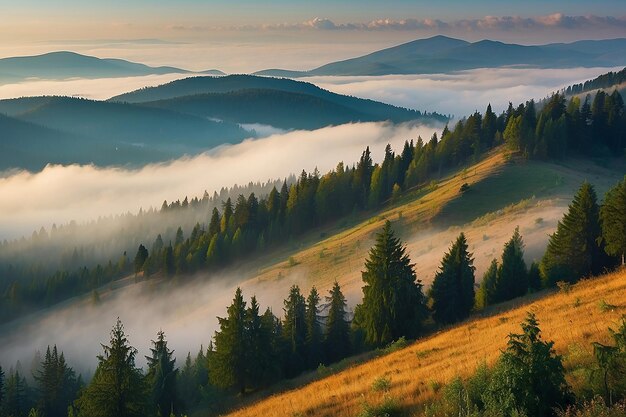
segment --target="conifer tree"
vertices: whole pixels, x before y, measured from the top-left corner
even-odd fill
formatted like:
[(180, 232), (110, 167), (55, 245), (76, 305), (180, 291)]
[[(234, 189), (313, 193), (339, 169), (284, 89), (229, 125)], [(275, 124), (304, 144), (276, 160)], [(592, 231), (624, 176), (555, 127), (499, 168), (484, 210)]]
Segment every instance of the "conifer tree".
[(347, 310), (346, 312), (347, 303), (339, 285), (336, 280), (326, 300), (329, 305), (328, 314), (326, 321), (326, 329), (324, 337), (325, 352), (329, 363), (335, 362), (342, 359), (350, 354), (351, 349), (350, 334), (350, 327), (347, 318)]
[(209, 224), (208, 232), (210, 237), (214, 236), (220, 232), (220, 215), (218, 210), (215, 206), (212, 211), (211, 218)]
[(173, 276), (175, 272), (175, 262), (173, 250), (171, 243), (164, 249), (163, 260), (163, 270), (165, 274), (169, 277)]
[(542, 282), (540, 272), (539, 264), (536, 262), (532, 262), (528, 270), (528, 289), (534, 292), (540, 290), (542, 286)]
[(395, 237), (391, 227), (391, 223), (387, 221), (381, 232), (377, 235), (375, 245), (370, 250), (362, 277), (365, 284), (363, 288), (364, 295), (362, 304), (358, 306), (355, 314), (359, 317), (358, 322), (365, 332), (367, 343), (376, 346), (383, 346), (403, 336), (408, 337), (415, 337), (419, 332), (425, 314), (425, 305), (421, 282), (417, 280), (413, 267), (402, 243)]
[(214, 341), (215, 350), (213, 354), (213, 359), (209, 365), (209, 374), (211, 382), (219, 387), (225, 388), (234, 387), (239, 393), (244, 394), (246, 387), (246, 353), (245, 349), (246, 303), (243, 298), (241, 289), (237, 288), (232, 304), (227, 309), (227, 317), (223, 318), (218, 318), (220, 330), (215, 332)]
[(149, 255), (147, 250), (143, 244), (140, 244), (138, 248), (137, 253), (134, 259), (134, 270), (135, 274), (139, 273), (143, 268)]
[(606, 252), (610, 255), (620, 257), (622, 265), (626, 265), (626, 175), (623, 180), (619, 182), (611, 189), (606, 193), (604, 201), (600, 209), (600, 217), (602, 229), (602, 240), (605, 246)]
[(65, 417), (67, 409), (74, 399), (78, 390), (78, 382), (72, 369), (68, 367), (65, 360), (62, 352), (59, 356), (56, 345), (51, 350), (49, 345), (43, 360), (40, 365), (40, 369), (34, 374), (34, 376), (39, 394), (39, 408), (46, 417)]
[(168, 349), (167, 342), (163, 331), (157, 332), (157, 340), (152, 340), (151, 355), (146, 357), (148, 367), (147, 382), (151, 395), (152, 403), (157, 415), (163, 416), (167, 416), (171, 413), (175, 414), (179, 412), (180, 406), (178, 398), (177, 387), (178, 370), (175, 366), (176, 359), (172, 357), (173, 351)]
[(83, 392), (77, 403), (80, 417), (141, 417), (149, 414), (146, 400), (147, 391), (141, 370), (135, 366), (136, 349), (130, 345), (119, 318), (111, 332), (110, 345), (102, 345), (104, 353), (98, 356), (98, 366), (92, 380)]
[(547, 342), (542, 340), (541, 333), (535, 314), (529, 313), (526, 319), (521, 325), (523, 332), (519, 334), (510, 334), (507, 348), (501, 356), (495, 368), (488, 388), (484, 395), (486, 407), (492, 414), (510, 417), (522, 415), (543, 417), (552, 416), (554, 408), (567, 406), (572, 400), (571, 391), (565, 379), (565, 372), (561, 357), (555, 353), (553, 348), (554, 342)]
[(320, 297), (315, 286), (313, 286), (307, 298), (306, 309), (306, 346), (307, 362), (309, 367), (312, 368), (317, 366), (321, 363), (323, 363), (322, 331), (319, 320), (319, 309)]
[(599, 212), (595, 190), (591, 184), (584, 182), (576, 194), (574, 198), (562, 220), (558, 223), (556, 232), (550, 237), (548, 245), (540, 266), (542, 273), (550, 286), (559, 281), (574, 282), (586, 275), (600, 273), (607, 263), (607, 258), (600, 242), (601, 232), (599, 221)]
[(288, 376), (294, 376), (300, 373), (303, 369), (303, 362), (305, 358), (305, 346), (307, 329), (306, 326), (306, 304), (305, 299), (297, 285), (293, 285), (290, 290), (288, 298), (284, 302), (283, 336), (287, 345), (288, 358), (286, 363)]
[(519, 227), (516, 227), (513, 235), (509, 241), (504, 245), (501, 262), (498, 271), (498, 275), (496, 285), (496, 302), (504, 301), (521, 296), (527, 293), (528, 289), (528, 274), (524, 259), (524, 244), (521, 236), (519, 232)]
[(488, 306), (492, 304), (497, 301), (496, 294), (497, 279), (498, 269), (498, 263), (496, 259), (493, 259), (489, 267), (483, 276), (480, 289), (480, 301), (483, 308)]
[(3, 407), (4, 416), (11, 417), (26, 417), (30, 408), (28, 398), (28, 386), (25, 378), (21, 376), (18, 370), (11, 372), (6, 380)]
[(439, 323), (449, 324), (467, 318), (473, 307), (475, 298), (474, 286), (475, 282), (473, 260), (469, 252), (465, 235), (461, 233), (448, 252), (444, 256), (439, 270), (435, 276), (431, 290), (433, 317)]
[(257, 388), (271, 382), (275, 376), (274, 354), (273, 339), (273, 320), (269, 321), (260, 314), (259, 305), (255, 297), (253, 296), (247, 311), (246, 322), (246, 337), (245, 341), (246, 363), (246, 372), (247, 386), (253, 388)]

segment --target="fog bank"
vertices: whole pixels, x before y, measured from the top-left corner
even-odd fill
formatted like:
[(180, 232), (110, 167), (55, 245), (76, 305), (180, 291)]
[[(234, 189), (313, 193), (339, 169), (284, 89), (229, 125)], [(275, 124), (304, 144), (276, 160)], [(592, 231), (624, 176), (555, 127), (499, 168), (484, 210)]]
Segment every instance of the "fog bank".
[(375, 161), (382, 159), (385, 145), (389, 142), (398, 152), (405, 140), (416, 139), (419, 135), (428, 139), (434, 131), (440, 131), (441, 126), (432, 127), (410, 124), (395, 125), (388, 123), (359, 123), (324, 128), (312, 131), (295, 131), (274, 135), (261, 139), (251, 139), (239, 144), (223, 146), (197, 156), (184, 158), (167, 163), (153, 164), (136, 170), (75, 165), (65, 166), (53, 165), (36, 174), (24, 171), (5, 175), (0, 181), (0, 239), (30, 235), (33, 230), (73, 220), (81, 222), (112, 214), (137, 211), (141, 208), (160, 207), (164, 200), (169, 201), (202, 195), (205, 189), (210, 193), (223, 187), (285, 177), (292, 173), (299, 174), (304, 168), (308, 173), (317, 167), (322, 174), (333, 168), (341, 161), (350, 164), (355, 163), (366, 146), (370, 146)]

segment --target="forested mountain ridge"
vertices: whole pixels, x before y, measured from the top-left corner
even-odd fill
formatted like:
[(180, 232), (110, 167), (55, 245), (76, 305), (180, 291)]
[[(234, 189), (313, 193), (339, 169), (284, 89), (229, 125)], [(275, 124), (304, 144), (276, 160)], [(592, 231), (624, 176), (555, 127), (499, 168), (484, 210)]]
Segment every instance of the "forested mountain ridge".
[(374, 120), (390, 120), (394, 121), (419, 120), (427, 120), (445, 121), (447, 117), (434, 113), (428, 113), (416, 110), (407, 109), (371, 100), (338, 94), (325, 90), (310, 83), (283, 78), (265, 77), (250, 75), (230, 75), (223, 77), (193, 77), (175, 81), (160, 86), (144, 88), (114, 97), (108, 101), (136, 103), (146, 103), (190, 96), (209, 94), (223, 94), (233, 100), (233, 93), (245, 90), (274, 91), (297, 94), (303, 98), (307, 96), (309, 101), (315, 98), (340, 106), (346, 107), (352, 112), (367, 116)]
[(625, 65), (626, 39), (618, 39), (595, 41), (584, 41), (562, 44), (535, 45), (531, 46), (512, 44), (489, 40), (482, 40), (473, 43), (443, 36), (436, 36), (430, 38), (417, 40), (371, 53), (363, 56), (330, 63), (305, 72), (285, 72), (285, 70), (264, 71), (260, 72), (265, 75), (286, 74), (295, 77), (326, 75), (338, 76), (357, 75), (375, 75), (441, 73), (479, 68), (495, 68), (504, 66), (517, 65), (545, 68), (563, 68), (604, 66), (609, 67)]
[[(169, 160), (187, 154), (194, 154), (225, 143), (235, 143), (253, 135), (236, 124), (209, 120), (205, 118), (163, 109), (141, 107), (123, 103), (113, 103), (66, 97), (32, 97), (16, 99), (0, 100), (0, 113), (8, 114), (12, 118), (58, 132), (43, 136), (30, 129), (17, 129), (7, 130), (2, 145), (10, 143), (14, 156), (0, 165), (0, 169), (17, 168), (41, 169), (48, 163), (93, 163), (99, 165), (123, 165), (138, 166), (153, 162)], [(44, 159), (36, 153), (43, 149), (50, 149), (49, 157)], [(43, 144), (46, 148), (38, 148), (34, 144)]]

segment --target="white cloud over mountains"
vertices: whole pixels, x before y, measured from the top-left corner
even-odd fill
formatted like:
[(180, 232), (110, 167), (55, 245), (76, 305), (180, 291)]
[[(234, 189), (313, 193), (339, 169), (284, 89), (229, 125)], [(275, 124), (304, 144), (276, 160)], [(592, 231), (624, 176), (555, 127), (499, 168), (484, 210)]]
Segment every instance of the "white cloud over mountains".
[(533, 17), (507, 16), (488, 16), (478, 19), (464, 19), (447, 22), (439, 19), (424, 18), (390, 19), (384, 18), (358, 23), (338, 23), (328, 18), (317, 17), (303, 22), (236, 26), (230, 29), (253, 30), (257, 29), (268, 30), (310, 30), (369, 31), (378, 31), (382, 30), (399, 31), (431, 30), (444, 32), (460, 30), (470, 32), (488, 30), (510, 31), (521, 30), (561, 29), (576, 30), (587, 28), (615, 28), (626, 30), (626, 15), (618, 17), (589, 15), (583, 16), (571, 16), (560, 13), (556, 13), (548, 15)]

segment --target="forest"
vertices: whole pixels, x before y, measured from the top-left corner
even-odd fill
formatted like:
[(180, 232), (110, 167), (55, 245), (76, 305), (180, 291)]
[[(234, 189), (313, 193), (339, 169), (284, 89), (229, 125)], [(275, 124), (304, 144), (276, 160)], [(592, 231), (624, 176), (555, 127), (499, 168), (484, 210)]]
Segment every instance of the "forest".
[[(623, 265), (626, 252), (626, 181), (625, 177), (606, 193), (603, 202), (599, 203), (593, 186), (586, 182), (582, 184), (550, 239), (548, 247), (539, 264), (525, 265), (523, 238), (517, 228), (504, 247), (499, 261), (494, 259), (477, 292), (473, 254), (469, 252), (465, 235), (461, 232), (443, 257), (431, 288), (425, 291), (402, 241), (396, 237), (391, 222), (387, 221), (378, 234), (363, 267), (363, 295), (352, 316), (338, 282), (322, 296), (314, 286), (306, 297), (297, 285), (291, 287), (285, 300), (282, 317), (278, 317), (268, 308), (263, 312), (255, 295), (247, 302), (239, 287), (207, 349), (201, 348), (194, 360), (189, 352), (183, 367), (178, 367), (163, 331), (158, 331), (147, 358), (146, 371), (136, 365), (137, 353), (119, 318), (112, 330), (109, 344), (103, 344), (95, 375), (87, 382), (70, 367), (63, 353), (51, 345), (33, 370), (34, 387), (28, 385), (22, 365), (11, 366), (6, 375), (0, 370), (0, 416), (176, 416), (200, 407), (212, 413), (220, 413), (232, 407), (235, 400), (311, 370), (324, 373), (324, 368), (351, 355), (376, 350), (382, 353), (406, 344), (406, 340), (425, 336), (444, 326), (461, 321), (485, 307), (547, 288), (570, 285), (579, 280)], [(554, 408), (576, 405), (576, 399), (564, 380), (564, 369), (550, 342), (542, 340), (539, 325), (534, 314), (529, 314), (520, 334), (510, 334), (507, 347), (494, 368), (480, 367), (469, 381), (456, 380), (447, 387), (443, 399), (431, 405), (432, 415), (449, 415), (450, 410), (464, 409), (478, 415), (554, 415)], [(626, 365), (626, 320), (617, 331), (612, 331), (615, 346), (594, 345), (597, 366), (605, 371), (603, 379), (596, 373), (589, 373), (589, 389), (611, 407), (626, 397), (626, 380), (619, 370)], [(454, 396), (462, 390), (464, 396)]]
[[(396, 200), (404, 193), (415, 189), (455, 168), (474, 161), (489, 150), (502, 145), (520, 153), (522, 157), (536, 159), (559, 159), (570, 155), (599, 156), (622, 156), (626, 145), (626, 117), (622, 96), (616, 91), (610, 94), (599, 91), (592, 100), (588, 96), (583, 102), (576, 96), (567, 101), (560, 93), (552, 95), (539, 110), (532, 100), (514, 107), (511, 103), (505, 112), (497, 116), (488, 105), (484, 115), (477, 112), (459, 121), (450, 130), (446, 125), (439, 138), (436, 134), (426, 142), (421, 138), (405, 142), (402, 152), (396, 154), (388, 144), (382, 163), (374, 163), (369, 148), (362, 153), (356, 165), (346, 166), (340, 162), (335, 169), (323, 175), (316, 170), (310, 173), (304, 171), (292, 181), (283, 180), (282, 185), (267, 183), (261, 190), (269, 190), (266, 196), (254, 193), (233, 195), (223, 192), (215, 196), (163, 204), (158, 215), (171, 215), (173, 226), (159, 232), (153, 241), (138, 241), (138, 236), (128, 235), (124, 252), (91, 265), (81, 259), (93, 248), (78, 247), (63, 256), (71, 261), (62, 263), (57, 260), (58, 270), (49, 272), (32, 266), (28, 262), (18, 263), (11, 257), (4, 257), (0, 266), (0, 292), (6, 301), (0, 311), (0, 322), (10, 320), (25, 313), (49, 306), (72, 296), (93, 292), (103, 285), (134, 274), (143, 278), (156, 277), (169, 278), (191, 276), (199, 272), (214, 272), (233, 264), (267, 252), (321, 226), (339, 221), (357, 213), (373, 210)], [(175, 219), (187, 213), (192, 207), (198, 214), (195, 223), (176, 225)], [(37, 242), (45, 252), (50, 235), (44, 230), (34, 234), (30, 241)], [(0, 248), (0, 254), (11, 249), (25, 242), (5, 242)]]

